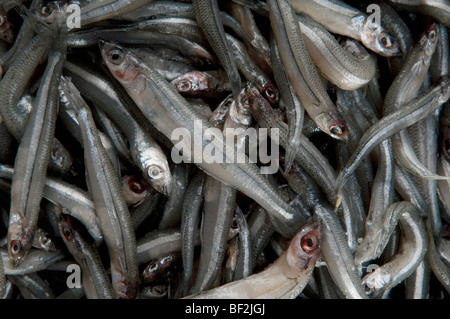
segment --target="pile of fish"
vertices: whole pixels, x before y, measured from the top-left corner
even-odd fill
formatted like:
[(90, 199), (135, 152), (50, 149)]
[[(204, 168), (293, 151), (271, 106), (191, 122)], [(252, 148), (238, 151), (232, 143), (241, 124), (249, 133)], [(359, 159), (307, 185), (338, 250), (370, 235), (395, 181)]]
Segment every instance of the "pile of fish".
[(0, 210), (0, 294), (4, 299), (85, 298), (161, 299), (188, 298), (442, 299), (450, 296), (450, 64), (449, 51), (450, 6), (447, 0), (425, 1), (389, 0), (228, 0), (156, 1), (149, 0), (0, 0)]

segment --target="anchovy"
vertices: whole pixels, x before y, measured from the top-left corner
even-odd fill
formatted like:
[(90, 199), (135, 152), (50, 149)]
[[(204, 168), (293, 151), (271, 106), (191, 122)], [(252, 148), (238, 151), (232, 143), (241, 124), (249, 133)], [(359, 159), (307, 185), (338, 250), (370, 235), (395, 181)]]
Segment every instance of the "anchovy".
[[(130, 52), (119, 46), (104, 42), (101, 44), (103, 57), (111, 71), (135, 100), (136, 104), (141, 106), (143, 112), (147, 114), (148, 119), (162, 132), (169, 138), (172, 134), (172, 129), (179, 127), (187, 128), (192, 134), (196, 131), (200, 134), (205, 129), (211, 126), (191, 110), (184, 99), (156, 72), (142, 64), (137, 68), (139, 59)], [(256, 200), (273, 216), (272, 221), (280, 232), (288, 236), (293, 234), (294, 230), (299, 226), (299, 215), (295, 212), (282, 200), (274, 189), (267, 184), (254, 164), (250, 163), (247, 159), (245, 164), (231, 164), (226, 162), (222, 164), (201, 162), (199, 166), (207, 172), (225, 183), (232, 185)], [(158, 100), (151, 106), (164, 109), (166, 114), (160, 113), (160, 115), (165, 117), (164, 121), (153, 116), (156, 113), (149, 111), (145, 98)], [(224, 150), (223, 138), (219, 135), (214, 139), (213, 144), (216, 150)], [(204, 134), (200, 138), (201, 143), (200, 147), (206, 143)], [(194, 127), (200, 124), (204, 129), (198, 132), (198, 128), (194, 131)], [(143, 92), (144, 95), (138, 93), (133, 87)], [(139, 72), (144, 76), (137, 76)], [(197, 162), (199, 154), (193, 154), (197, 157)], [(243, 179), (242, 183), (237, 181)], [(134, 64), (133, 68), (128, 67)], [(227, 158), (231, 157), (225, 154)], [(193, 139), (197, 140), (198, 136)]]
[(418, 266), (425, 256), (428, 248), (428, 238), (425, 226), (416, 207), (407, 202), (399, 202), (392, 204), (397, 206), (397, 208), (400, 212), (400, 217), (398, 221), (402, 232), (403, 240), (396, 255), (387, 263), (382, 265), (378, 268), (364, 276), (362, 284), (367, 286), (369, 295), (379, 296), (391, 289), (410, 275)]
[(136, 240), (129, 211), (124, 199), (119, 180), (115, 174), (112, 166), (102, 145), (89, 108), (72, 83), (62, 76), (60, 84), (61, 88), (70, 103), (65, 104), (75, 115), (81, 128), (83, 138), (85, 162), (87, 170), (88, 183), (105, 241), (110, 252), (112, 283), (115, 295), (120, 298), (133, 298), (137, 295), (138, 273), (136, 255)]
[(356, 149), (338, 175), (336, 184), (338, 190), (341, 190), (346, 180), (354, 171), (365, 154), (371, 150), (380, 142), (407, 127), (422, 119), (434, 111), (447, 100), (450, 93), (448, 81), (444, 80), (441, 84), (429, 90), (426, 94), (407, 103), (398, 110), (388, 114), (382, 118), (368, 129), (361, 138)]
[(322, 238), (321, 227), (320, 223), (316, 222), (304, 226), (292, 239), (289, 246), (277, 260), (263, 271), (259, 273), (227, 284), (208, 291), (188, 296), (185, 298), (192, 299), (213, 299), (218, 298), (247, 299), (252, 298), (263, 299), (270, 298), (292, 299), (297, 297), (304, 288), (312, 274), (317, 256), (321, 249)]
[(348, 39), (341, 44), (337, 41), (333, 35), (326, 30), (323, 26), (306, 16), (302, 16), (297, 20), (299, 21), (300, 29), (304, 36), (306, 46), (311, 55), (312, 60), (322, 75), (338, 87), (344, 90), (354, 90), (364, 86), (374, 77), (376, 70), (375, 58), (370, 54), (356, 41)]
[(399, 54), (399, 47), (390, 34), (385, 31), (383, 26), (377, 21), (373, 19), (369, 19), (366, 14), (347, 4), (342, 1), (337, 0), (327, 1), (323, 1), (289, 0), (293, 8), (298, 13), (303, 13), (309, 16), (327, 28), (331, 32), (346, 36), (362, 42), (367, 48), (383, 56), (395, 56)]
[[(0, 296), (4, 299), (191, 299), (226, 298), (367, 299), (446, 299), (450, 290), (450, 75), (448, 29), (448, 4), (442, 0), (374, 0), (369, 2), (333, 0), (234, 0), (230, 1), (182, 0), (2, 0), (0, 6), (0, 215)], [(199, 313), (197, 302), (184, 309), (186, 313)], [(263, 306), (248, 308), (257, 315), (266, 311)]]
[(229, 78), (233, 95), (236, 100), (241, 88), (241, 79), (235, 62), (231, 53), (230, 47), (226, 38), (224, 29), (221, 17), (220, 17), (218, 1), (216, 0), (207, 1), (203, 0), (194, 0), (192, 3), (197, 22), (200, 26), (207, 39), (220, 61), (226, 71)]
[(45, 79), (40, 88), (36, 100), (36, 104), (31, 113), (22, 137), (14, 165), (15, 170), (12, 179), (10, 216), (8, 232), (8, 248), (11, 256), (17, 263), (24, 259), (30, 249), (35, 230), (37, 226), (39, 207), (42, 197), (48, 164), (50, 160), (51, 144), (56, 124), (57, 110), (57, 91), (56, 84), (62, 71), (62, 66), (64, 59), (63, 53), (56, 51), (50, 56), (50, 61), (44, 74)]
[(90, 241), (88, 235), (79, 222), (72, 217), (68, 215), (61, 214), (60, 219), (60, 232), (64, 242), (81, 267), (83, 273), (82, 284), (87, 298), (94, 299), (110, 299), (114, 298), (113, 288), (104, 268), (103, 263), (98, 252), (97, 248), (94, 243)]
[(273, 72), (275, 80), (280, 90), (281, 99), (286, 109), (286, 115), (288, 127), (288, 136), (289, 142), (286, 151), (286, 157), (285, 170), (288, 171), (292, 165), (296, 154), (300, 151), (301, 145), (301, 135), (303, 128), (303, 124), (305, 116), (305, 110), (289, 82), (284, 66), (281, 62), (280, 53), (277, 46), (276, 41), (272, 40), (270, 44), (271, 60), (273, 67)]
[(153, 187), (162, 193), (167, 195), (171, 186), (172, 178), (167, 159), (161, 148), (150, 133), (145, 130), (142, 125), (138, 123), (133, 115), (126, 107), (124, 102), (115, 90), (112, 83), (98, 74), (81, 68), (69, 62), (65, 64), (65, 68), (72, 77), (75, 85), (81, 90), (83, 95), (92, 101), (115, 121), (122, 131), (128, 140), (131, 156), (134, 163), (136, 163), (143, 173), (144, 177)]
[(277, 1), (269, 1), (270, 15), (270, 20), (279, 49), (283, 64), (287, 66), (287, 75), (293, 88), (309, 115), (324, 132), (335, 138), (345, 140), (348, 130), (345, 123), (325, 89), (318, 72), (312, 61), (310, 54), (307, 50), (303, 35), (297, 22), (297, 17), (288, 1)]
[[(436, 48), (438, 37), (438, 28), (437, 24), (431, 24), (421, 37), (418, 44), (411, 50), (401, 70), (390, 87), (386, 95), (383, 110), (383, 114), (388, 114), (397, 109), (403, 104), (415, 97), (427, 74), (429, 67), (431, 58)], [(422, 164), (414, 152), (408, 131), (402, 130), (393, 136), (394, 150), (394, 154), (398, 163), (403, 167), (415, 175), (425, 178), (435, 179), (435, 174)]]

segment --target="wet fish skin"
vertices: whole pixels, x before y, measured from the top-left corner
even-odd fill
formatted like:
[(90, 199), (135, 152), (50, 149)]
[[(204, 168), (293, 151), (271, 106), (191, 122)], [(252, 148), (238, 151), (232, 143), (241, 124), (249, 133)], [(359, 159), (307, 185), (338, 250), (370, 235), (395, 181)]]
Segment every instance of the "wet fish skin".
[(400, 53), (398, 45), (394, 40), (390, 34), (385, 31), (382, 25), (379, 25), (377, 21), (373, 21), (364, 13), (341, 1), (319, 1), (291, 0), (289, 1), (297, 13), (304, 13), (323, 25), (331, 32), (347, 36), (362, 42), (367, 48), (383, 56), (396, 56)]
[[(112, 73), (132, 96), (136, 103), (142, 107), (148, 118), (162, 132), (169, 138), (174, 128), (183, 127), (195, 134), (193, 126), (197, 120), (201, 122), (204, 130), (210, 126), (202, 117), (189, 108), (185, 99), (179, 95), (167, 81), (158, 74), (144, 65), (140, 64), (138, 58), (119, 46), (108, 43), (101, 43), (101, 49), (104, 59)], [(245, 164), (214, 163), (210, 164), (205, 162), (198, 163), (201, 168), (218, 179), (237, 188), (266, 207), (272, 217), (277, 229), (288, 236), (292, 235), (299, 226), (301, 217), (290, 208), (270, 185), (263, 178), (256, 166), (247, 160)], [(154, 111), (147, 109), (148, 105), (144, 100), (148, 98), (152, 100), (156, 98), (158, 102), (164, 104), (165, 113), (159, 113), (157, 118)], [(219, 150), (224, 150), (222, 138), (216, 138), (213, 143), (217, 145)], [(112, 53), (117, 53), (118, 61), (111, 61), (110, 56), (115, 57)], [(164, 107), (155, 102), (151, 107), (162, 108)], [(236, 180), (249, 176), (241, 183)]]
[(396, 210), (399, 210), (400, 214), (398, 221), (402, 231), (402, 235), (404, 239), (401, 243), (397, 254), (388, 262), (382, 265), (374, 271), (364, 276), (362, 280), (362, 284), (368, 287), (367, 295), (380, 296), (394, 287), (410, 275), (418, 266), (425, 257), (429, 245), (428, 238), (426, 231), (426, 226), (424, 222), (420, 217), (420, 213), (415, 206), (408, 202), (397, 202), (392, 205), (397, 206)]
[(440, 85), (433, 87), (425, 94), (411, 101), (398, 110), (383, 117), (366, 131), (361, 139), (357, 148), (352, 154), (344, 167), (339, 173), (336, 184), (339, 192), (349, 175), (353, 173), (356, 167), (360, 163), (362, 157), (375, 147), (377, 143), (391, 136), (401, 130), (409, 126), (422, 119), (435, 110), (447, 100), (450, 93), (448, 80), (443, 80)]
[(232, 93), (236, 99), (241, 89), (241, 79), (236, 64), (233, 59), (221, 20), (219, 10), (218, 0), (194, 0), (192, 3), (197, 22), (200, 26), (213, 49), (227, 73), (230, 82)]
[(83, 280), (82, 284), (87, 298), (92, 299), (114, 299), (114, 294), (113, 289), (109, 278), (104, 267), (96, 246), (95, 246), (94, 242), (90, 241), (89, 236), (81, 224), (75, 219), (68, 215), (60, 214), (60, 233), (66, 246), (74, 257), (82, 269), (83, 275), (82, 280)]
[(65, 56), (62, 52), (54, 51), (50, 57), (50, 63), (46, 66), (45, 79), (39, 89), (33, 110), (28, 121), (19, 146), (14, 165), (15, 170), (12, 179), (10, 217), (8, 232), (8, 249), (13, 259), (18, 263), (23, 260), (29, 251), (37, 224), (40, 207), (48, 164), (50, 160), (51, 144), (53, 138), (56, 122), (58, 96), (56, 84), (62, 71), (62, 66)]
[(129, 211), (124, 199), (119, 179), (114, 170), (101, 143), (100, 138), (89, 108), (74, 85), (63, 76), (59, 85), (72, 103), (67, 105), (76, 116), (81, 128), (83, 138), (85, 162), (89, 187), (100, 223), (105, 241), (110, 252), (112, 280), (112, 284), (116, 298), (135, 298), (137, 293), (138, 275), (136, 256), (136, 239)]
[(167, 159), (161, 148), (150, 133), (145, 130), (142, 125), (137, 122), (132, 114), (126, 107), (124, 102), (114, 88), (113, 84), (104, 77), (97, 73), (81, 67), (73, 63), (67, 62), (64, 67), (72, 77), (74, 83), (81, 91), (83, 95), (92, 101), (111, 118), (114, 119), (118, 126), (126, 137), (129, 144), (129, 152), (134, 163), (138, 165), (144, 177), (152, 186), (163, 194), (168, 195), (172, 181), (172, 177)]
[(341, 140), (345, 140), (348, 133), (348, 129), (345, 122), (328, 95), (317, 70), (306, 47), (300, 27), (297, 22), (297, 18), (289, 1), (268, 1), (269, 7), (271, 25), (279, 48), (280, 54), (283, 64), (285, 64), (288, 77), (299, 99), (302, 103), (306, 111), (321, 129), (332, 137)]
[(314, 222), (304, 226), (290, 242), (289, 246), (277, 260), (263, 271), (259, 273), (205, 292), (192, 295), (185, 297), (187, 299), (210, 299), (221, 298), (244, 299), (255, 298), (259, 299), (272, 298), (292, 299), (297, 297), (303, 289), (312, 274), (313, 266), (321, 249), (322, 239), (321, 222)]

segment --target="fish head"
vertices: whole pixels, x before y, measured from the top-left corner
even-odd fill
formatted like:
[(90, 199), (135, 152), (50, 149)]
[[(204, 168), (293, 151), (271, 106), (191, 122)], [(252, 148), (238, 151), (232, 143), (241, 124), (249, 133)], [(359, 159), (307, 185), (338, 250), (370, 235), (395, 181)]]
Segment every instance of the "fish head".
[(230, 107), (234, 100), (234, 98), (232, 94), (229, 94), (219, 105), (214, 112), (216, 112), (216, 110), (219, 110), (218, 113), (220, 112), (220, 114), (226, 114), (226, 111), (227, 113), (229, 107)]
[(63, 174), (76, 174), (74, 167), (74, 160), (71, 154), (64, 148), (62, 144), (58, 143), (54, 143), (50, 154), (51, 158), (52, 164), (51, 168), (55, 169)]
[(367, 19), (363, 26), (363, 29), (361, 33), (361, 41), (365, 47), (385, 57), (401, 56), (401, 51), (398, 42), (393, 38), (391, 34), (385, 31), (382, 26), (375, 22), (370, 19)]
[(210, 124), (215, 127), (222, 127), (224, 123), (228, 113), (230, 107), (233, 103), (234, 102), (234, 98), (232, 94), (229, 94), (216, 108), (212, 113), (209, 119)]
[(166, 155), (163, 152), (160, 147), (150, 142), (151, 137), (147, 136), (147, 134), (142, 134), (138, 139), (136, 146), (132, 148), (132, 156), (137, 164), (145, 180), (157, 191), (165, 195), (168, 195), (172, 186), (172, 176)]
[(56, 251), (57, 248), (55, 244), (50, 237), (51, 236), (47, 233), (43, 231), (39, 234), (39, 236), (38, 241), (41, 248), (45, 250), (46, 251)]
[(178, 258), (179, 254), (175, 253), (170, 254), (162, 257), (158, 259), (152, 260), (143, 271), (143, 282), (153, 282), (157, 280), (166, 273), (169, 268), (174, 265)]
[(342, 117), (339, 112), (325, 112), (317, 115), (314, 120), (320, 129), (324, 132), (331, 136), (332, 138), (343, 141), (346, 141), (348, 137), (348, 127), (345, 121)]
[(294, 236), (289, 245), (286, 256), (288, 264), (292, 267), (299, 270), (305, 270), (315, 266), (315, 263), (320, 251), (322, 236), (322, 222), (318, 220), (306, 225), (300, 229), (300, 231)]
[(150, 287), (149, 291), (152, 297), (153, 296), (155, 298), (162, 298), (168, 295), (168, 285), (162, 284), (158, 284), (160, 285), (155, 285)]
[(167, 196), (169, 196), (172, 186), (172, 175), (169, 168), (161, 163), (155, 163), (148, 166), (147, 171), (147, 175), (149, 179), (152, 186), (159, 192)]
[(0, 10), (0, 38), (7, 42), (8, 43), (12, 43), (14, 39), (13, 25), (10, 22), (6, 14), (3, 10)]
[(161, 271), (161, 268), (163, 268), (161, 263), (160, 260), (152, 260), (143, 271), (143, 281), (146, 282), (150, 282), (156, 280), (158, 275)]
[(165, 156), (161, 154), (160, 150), (150, 147), (146, 148), (146, 149), (139, 153), (139, 160), (140, 166), (143, 172), (144, 177), (155, 190), (167, 196), (168, 196), (171, 190), (172, 186), (172, 176), (169, 165)]
[(24, 245), (20, 239), (12, 239), (8, 241), (8, 248), (11, 259), (15, 266), (18, 266), (25, 256), (25, 250)]
[(362, 279), (362, 285), (367, 295), (373, 298), (379, 298), (384, 292), (387, 286), (392, 280), (390, 273), (381, 267), (377, 267), (374, 271), (367, 273)]
[(114, 77), (123, 85), (126, 90), (130, 90), (138, 94), (146, 88), (146, 80), (142, 73), (142, 69), (140, 66), (140, 62), (136, 56), (129, 50), (116, 43), (110, 42), (103, 40), (99, 40), (100, 51), (104, 62)]
[(115, 281), (114, 277), (113, 279), (113, 290), (115, 291), (117, 299), (135, 299), (137, 295), (138, 289), (138, 284), (136, 280), (129, 280), (127, 279), (128, 275), (124, 275), (122, 280), (120, 281)]
[(122, 188), (124, 192), (126, 203), (129, 205), (136, 206), (143, 202), (143, 201), (151, 196), (152, 192), (152, 188), (150, 184), (144, 179), (134, 175), (125, 175), (121, 177)]
[(258, 91), (255, 86), (249, 82), (241, 89), (241, 90), (238, 96), (238, 102), (234, 101), (230, 104), (229, 109), (229, 116), (233, 121), (233, 122), (247, 126), (251, 124), (251, 110), (248, 108), (249, 98), (253, 93)]
[(142, 288), (141, 293), (141, 298), (159, 299), (164, 298), (167, 296), (169, 290), (168, 285), (164, 284), (153, 284), (155, 285), (146, 286)]
[(69, 5), (69, 1), (65, 0), (60, 0), (56, 1), (48, 1), (44, 2), (37, 7), (34, 12), (37, 18), (42, 22), (49, 24), (58, 19), (67, 15), (67, 10)]
[(171, 83), (176, 89), (180, 94), (185, 94), (193, 96), (200, 95), (204, 92), (210, 91), (216, 88), (219, 82), (211, 76), (205, 72), (197, 71), (192, 71), (181, 75), (171, 81)]
[(247, 85), (244, 94), (242, 94), (241, 99), (241, 103), (244, 108), (249, 109), (252, 113), (254, 112), (258, 112), (264, 110), (269, 107), (271, 107), (269, 103), (261, 94), (254, 85)]
[(79, 238), (81, 230), (80, 225), (75, 218), (70, 215), (61, 213), (59, 217), (59, 228), (61, 236), (67, 245), (69, 249), (73, 246), (77, 247), (78, 250), (81, 246)]
[(12, 213), (9, 222), (7, 239), (9, 255), (14, 265), (18, 266), (23, 259), (24, 259), (31, 248), (32, 239), (33, 235), (30, 230), (26, 226), (28, 222), (26, 218), (23, 213)]
[(261, 91), (261, 93), (272, 105), (276, 104), (279, 100), (279, 92), (276, 86), (272, 83), (266, 83), (263, 87)]
[(419, 41), (419, 45), (421, 49), (427, 57), (431, 58), (437, 46), (437, 44), (439, 36), (439, 29), (438, 24), (434, 23), (433, 23), (427, 27), (420, 37)]

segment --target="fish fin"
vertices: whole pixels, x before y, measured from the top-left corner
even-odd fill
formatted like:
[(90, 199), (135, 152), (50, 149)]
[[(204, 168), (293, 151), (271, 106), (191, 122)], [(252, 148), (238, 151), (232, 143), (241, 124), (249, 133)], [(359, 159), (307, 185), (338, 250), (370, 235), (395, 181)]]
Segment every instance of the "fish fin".
[(300, 149), (300, 145), (296, 145), (294, 146), (290, 145), (286, 150), (285, 158), (284, 171), (286, 175), (292, 167), (293, 164), (296, 156)]
[(334, 209), (334, 212), (337, 212), (342, 201), (342, 194), (340, 193), (338, 193)]
[(348, 178), (348, 174), (344, 171), (341, 171), (336, 180), (336, 190), (337, 194), (336, 199), (334, 210), (336, 213), (342, 201), (343, 195), (343, 190), (342, 190), (345, 183)]

